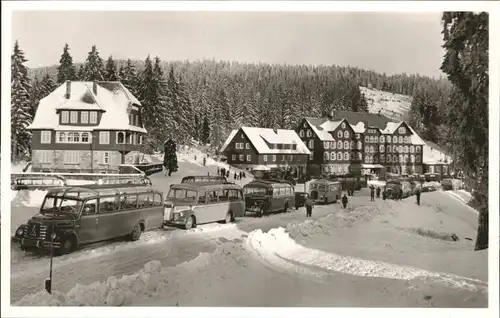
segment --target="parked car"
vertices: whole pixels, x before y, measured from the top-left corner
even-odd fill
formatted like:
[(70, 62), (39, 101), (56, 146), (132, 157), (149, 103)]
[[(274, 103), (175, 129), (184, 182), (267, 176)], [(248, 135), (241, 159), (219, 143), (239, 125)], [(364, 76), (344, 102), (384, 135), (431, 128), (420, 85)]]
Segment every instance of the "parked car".
[(437, 191), (439, 188), (439, 183), (434, 181), (432, 182), (426, 182), (422, 184), (422, 192), (430, 192)]
[(304, 206), (305, 204), (305, 202), (308, 197), (308, 193), (306, 192), (295, 192), (295, 208), (297, 209)]
[(462, 188), (462, 181), (458, 179), (446, 178), (441, 181), (441, 186), (443, 190), (457, 190)]

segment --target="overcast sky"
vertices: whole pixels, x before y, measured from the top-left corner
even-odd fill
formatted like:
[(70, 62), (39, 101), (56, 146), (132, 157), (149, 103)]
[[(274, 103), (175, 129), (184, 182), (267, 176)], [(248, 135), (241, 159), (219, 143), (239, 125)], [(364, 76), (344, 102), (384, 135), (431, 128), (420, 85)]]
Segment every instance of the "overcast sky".
[(229, 61), (324, 65), (349, 65), (391, 74), (405, 72), (437, 77), (441, 74), (439, 68), (443, 56), (440, 13), (348, 13), (332, 12), (324, 13), (180, 12), (103, 12), (61, 11), (57, 12), (43, 11), (16, 11), (12, 17), (12, 41), (19, 40), (21, 49), (25, 51), (29, 67), (47, 66), (58, 63), (65, 42), (69, 44), (74, 61), (80, 62), (84, 61), (92, 45), (96, 44), (102, 58), (106, 59), (110, 55), (117, 59), (127, 58), (144, 60), (147, 55), (158, 56), (163, 60), (195, 60), (204, 58)]

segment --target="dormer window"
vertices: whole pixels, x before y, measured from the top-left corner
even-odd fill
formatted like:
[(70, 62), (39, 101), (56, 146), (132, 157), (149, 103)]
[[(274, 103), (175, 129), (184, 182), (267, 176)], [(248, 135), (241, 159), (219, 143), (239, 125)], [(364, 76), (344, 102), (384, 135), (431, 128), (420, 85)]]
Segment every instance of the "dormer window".
[(346, 125), (344, 121), (341, 125), (341, 128), (344, 129), (346, 128)]
[(295, 150), (297, 149), (297, 145), (296, 144), (292, 144), (292, 149)]
[(61, 122), (62, 124), (66, 124), (69, 123), (69, 112), (67, 111), (62, 111), (61, 114)]
[(300, 130), (299, 135), (302, 139), (304, 136), (304, 130)]
[(70, 114), (70, 123), (73, 124), (77, 124), (78, 122), (78, 112), (76, 111), (71, 111)]
[(406, 132), (406, 131), (405, 127), (399, 127), (398, 132), (401, 134), (405, 134)]
[(90, 111), (90, 124), (97, 124), (97, 112), (95, 111)]

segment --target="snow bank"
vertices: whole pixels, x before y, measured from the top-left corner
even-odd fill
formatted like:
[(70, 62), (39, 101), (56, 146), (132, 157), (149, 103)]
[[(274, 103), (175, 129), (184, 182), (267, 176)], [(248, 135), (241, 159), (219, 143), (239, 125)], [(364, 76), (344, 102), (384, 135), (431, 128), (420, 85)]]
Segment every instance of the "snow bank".
[[(374, 277), (403, 280), (420, 279), (429, 280), (451, 287), (487, 293), (487, 283), (480, 280), (445, 273), (433, 272), (417, 268), (378, 261), (366, 260), (348, 256), (344, 256), (308, 248), (298, 244), (283, 227), (265, 233), (260, 230), (252, 231), (247, 239), (247, 246), (268, 265), (280, 270), (319, 276), (340, 273), (364, 277)], [(328, 226), (322, 226), (322, 222), (315, 222), (307, 221), (302, 225), (295, 226), (302, 235), (310, 235), (318, 232), (323, 233)], [(311, 269), (320, 269), (323, 271), (315, 271)], [(314, 228), (323, 227), (319, 231)]]
[(213, 283), (218, 280), (224, 279), (226, 275), (230, 275), (230, 268), (240, 268), (245, 265), (244, 252), (243, 248), (232, 243), (226, 243), (218, 246), (214, 253), (201, 253), (193, 260), (179, 264), (173, 267), (162, 267), (161, 261), (155, 260), (149, 262), (139, 271), (133, 274), (119, 277), (113, 276), (102, 282), (95, 282), (89, 285), (77, 285), (66, 294), (54, 290), (52, 296), (43, 290), (37, 293), (24, 296), (21, 300), (13, 305), (18, 306), (124, 306), (144, 303), (144, 298), (152, 298), (161, 297), (164, 306), (175, 301), (182, 289), (196, 288), (205, 282)]
[(368, 180), (367, 182), (368, 186), (374, 185), (372, 186), (376, 187), (385, 187), (386, 185), (386, 181), (374, 180)]

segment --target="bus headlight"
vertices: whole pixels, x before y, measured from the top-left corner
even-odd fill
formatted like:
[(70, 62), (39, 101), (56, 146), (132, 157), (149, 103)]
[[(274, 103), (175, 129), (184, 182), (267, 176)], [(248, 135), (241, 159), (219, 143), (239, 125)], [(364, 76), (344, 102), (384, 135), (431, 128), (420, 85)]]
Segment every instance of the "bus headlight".
[(24, 230), (23, 227), (19, 227), (16, 232), (16, 233), (18, 236), (22, 236), (24, 234)]
[(55, 240), (57, 238), (57, 234), (54, 232), (53, 232), (50, 237), (51, 237), (51, 240)]
[(184, 217), (185, 213), (182, 211), (179, 213), (180, 217)]

